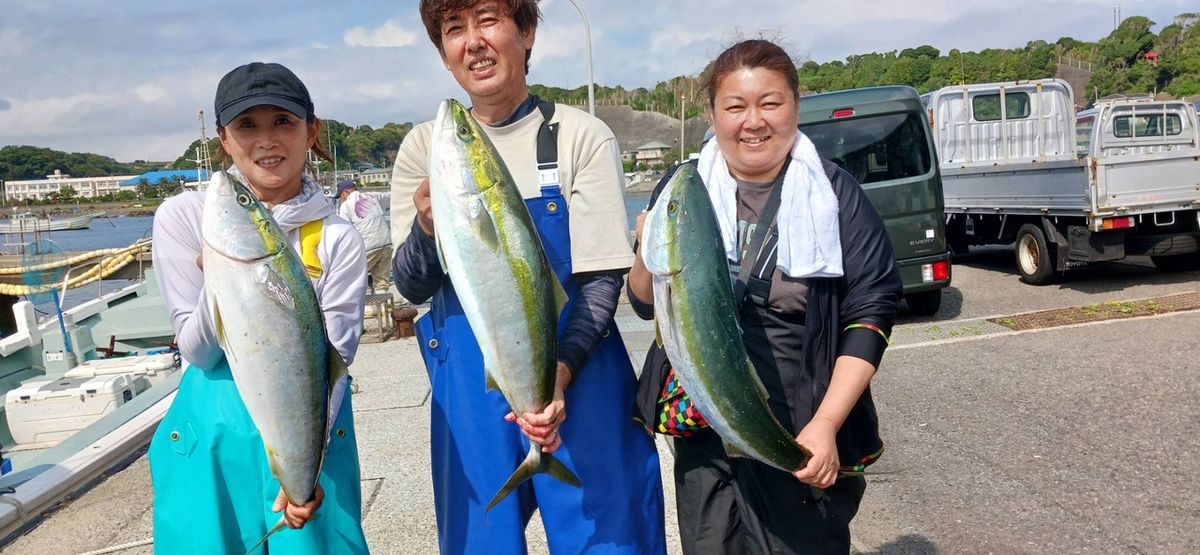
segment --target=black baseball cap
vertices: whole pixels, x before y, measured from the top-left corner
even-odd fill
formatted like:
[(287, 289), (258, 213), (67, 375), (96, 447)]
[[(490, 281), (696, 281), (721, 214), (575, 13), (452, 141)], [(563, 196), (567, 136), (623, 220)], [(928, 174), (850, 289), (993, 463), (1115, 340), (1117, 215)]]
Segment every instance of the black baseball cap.
[(278, 107), (293, 113), (302, 120), (306, 120), (313, 111), (313, 104), (307, 88), (293, 72), (280, 64), (272, 63), (253, 62), (236, 68), (225, 75), (219, 82), (215, 97), (214, 105), (218, 126), (225, 126), (244, 111), (257, 106), (266, 105)]

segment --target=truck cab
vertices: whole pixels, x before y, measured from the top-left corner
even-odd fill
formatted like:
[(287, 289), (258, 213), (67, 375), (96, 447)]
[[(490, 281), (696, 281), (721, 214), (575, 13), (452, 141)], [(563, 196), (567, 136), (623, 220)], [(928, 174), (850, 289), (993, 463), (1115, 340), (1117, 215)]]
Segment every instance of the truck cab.
[(912, 315), (932, 315), (939, 309), (943, 290), (951, 284), (950, 254), (946, 243), (942, 186), (936, 154), (920, 98), (914, 89), (903, 85), (849, 90), (801, 97), (799, 104), (801, 131), (811, 139), (821, 157), (832, 161), (852, 175), (861, 185), (884, 222), (896, 256), (903, 284), (903, 294)]

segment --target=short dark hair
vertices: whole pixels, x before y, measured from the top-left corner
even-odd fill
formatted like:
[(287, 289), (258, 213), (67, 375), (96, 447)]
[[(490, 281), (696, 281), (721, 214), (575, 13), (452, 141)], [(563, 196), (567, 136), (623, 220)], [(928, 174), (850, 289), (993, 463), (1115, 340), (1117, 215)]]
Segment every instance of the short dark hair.
[[(441, 37), (441, 30), (444, 18), (452, 13), (472, 8), (486, 0), (421, 0), (419, 9), (422, 21), (427, 31), (428, 36), (440, 54), (444, 54)], [(499, 4), (505, 11), (505, 15), (512, 17), (519, 31), (523, 34), (527, 34), (536, 29), (537, 23), (541, 16), (536, 0), (499, 0)], [(528, 75), (531, 49), (525, 52), (525, 71)]]
[(752, 69), (761, 68), (776, 72), (783, 76), (788, 83), (794, 98), (798, 100), (800, 95), (800, 87), (797, 69), (791, 57), (784, 49), (773, 42), (761, 39), (751, 39), (738, 42), (721, 53), (707, 68), (702, 78), (702, 86), (707, 89), (710, 109), (714, 104), (716, 92), (722, 80), (729, 74), (741, 68)]

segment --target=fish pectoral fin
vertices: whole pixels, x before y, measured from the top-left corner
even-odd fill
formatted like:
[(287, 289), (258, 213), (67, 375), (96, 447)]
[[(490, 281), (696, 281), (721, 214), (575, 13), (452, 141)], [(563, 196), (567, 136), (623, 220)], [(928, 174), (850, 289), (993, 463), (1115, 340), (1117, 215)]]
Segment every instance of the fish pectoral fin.
[(289, 310), (295, 310), (295, 300), (290, 287), (285, 279), (273, 268), (268, 264), (259, 265), (259, 286), (265, 297), (268, 298)]
[(663, 348), (664, 344), (660, 325), (656, 318), (655, 323), (655, 341), (659, 348)]
[(746, 458), (751, 456), (740, 449), (733, 444), (728, 442), (723, 442), (727, 456), (732, 457), (741, 457)]
[(499, 392), (501, 391), (499, 386), (490, 372), (485, 369), (486, 391), (495, 391)]
[(435, 228), (434, 236), (439, 264), (443, 273), (448, 272), (448, 267), (445, 261), (444, 250), (440, 237)]
[(475, 201), (479, 203), (478, 210), (472, 210), (470, 214), (471, 218), (472, 228), (482, 243), (494, 252), (499, 250), (499, 238), (496, 226), (491, 214), (483, 204), (483, 200), (480, 198)]
[(214, 327), (217, 337), (218, 343), (228, 358), (236, 361), (236, 357), (231, 348), (231, 344), (227, 340), (225, 334), (225, 330), (219, 307), (215, 299), (211, 299), (209, 304), (210, 312), (213, 319)]
[(745, 363), (746, 368), (750, 376), (752, 382), (764, 401), (769, 400), (770, 396), (755, 367), (751, 361), (748, 358)]

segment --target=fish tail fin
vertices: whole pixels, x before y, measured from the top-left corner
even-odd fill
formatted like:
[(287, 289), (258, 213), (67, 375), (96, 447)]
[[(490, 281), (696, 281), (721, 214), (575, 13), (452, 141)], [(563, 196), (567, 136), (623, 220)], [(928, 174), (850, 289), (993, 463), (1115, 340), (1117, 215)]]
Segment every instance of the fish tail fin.
[(541, 464), (538, 471), (544, 472), (562, 482), (573, 487), (581, 487), (581, 481), (569, 468), (556, 458), (549, 454), (541, 454)]
[(580, 487), (581, 483), (578, 477), (568, 468), (550, 454), (541, 452), (539, 445), (533, 444), (530, 449), (529, 454), (487, 506), (487, 510), (490, 510), (510, 494), (522, 483), (528, 480), (538, 473), (545, 473), (566, 484), (576, 487)]
[(276, 525), (261, 539), (244, 554), (249, 555), (259, 549), (259, 547), (263, 546), (270, 537), (284, 528), (286, 524), (284, 517), (280, 517), (280, 518)]

